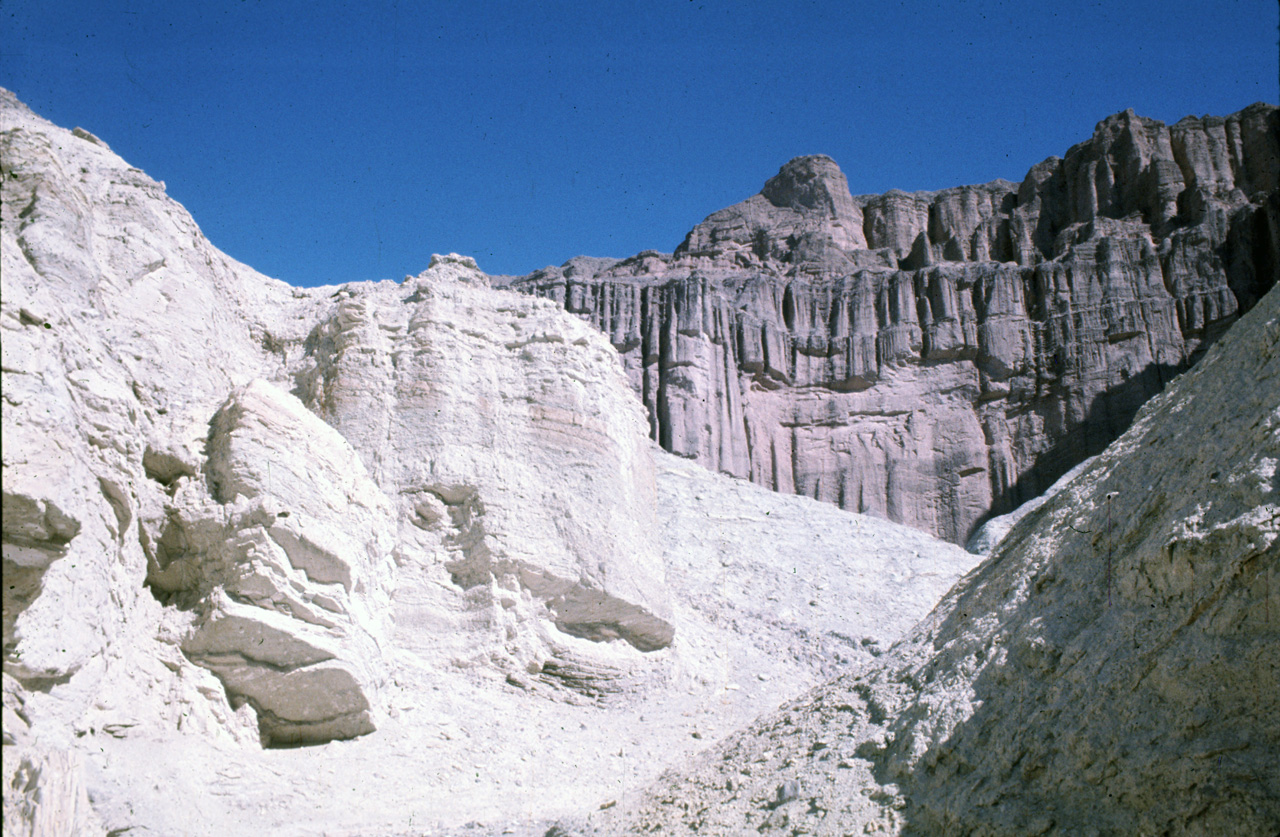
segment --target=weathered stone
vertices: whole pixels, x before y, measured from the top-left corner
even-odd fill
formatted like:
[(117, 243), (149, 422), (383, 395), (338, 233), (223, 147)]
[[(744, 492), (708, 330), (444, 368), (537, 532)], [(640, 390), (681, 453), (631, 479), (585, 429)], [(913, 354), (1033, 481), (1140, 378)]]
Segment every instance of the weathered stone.
[[(14, 753), (6, 746), (6, 785), (4, 795), (4, 832), (7, 837), (57, 837), (64, 835), (99, 837), (108, 833), (93, 809), (84, 784), (84, 758), (80, 753), (69, 750), (34, 747), (14, 748)], [(8, 761), (11, 757), (14, 761), (11, 775)]]
[(665, 776), (638, 801), (585, 817), (576, 833), (745, 833), (762, 825), (761, 799), (782, 802), (781, 786), (803, 788), (811, 810), (823, 812), (817, 833), (968, 834), (1185, 833), (1270, 835), (1279, 821), (1280, 693), (1275, 689), (1280, 661), (1280, 288), (1275, 288), (1241, 319), (1194, 368), (1142, 408), (1130, 429), (1015, 525), (985, 562), (952, 589), (934, 611), (886, 653), (761, 719), (688, 769)]
[(508, 575), (551, 607), (561, 631), (596, 638), (620, 636), (646, 651), (667, 646), (672, 636), (659, 556), (654, 544), (654, 484), (644, 420), (606, 342), (597, 332), (546, 302), (488, 288), (488, 280), (468, 257), (435, 257), (429, 270), (399, 286), (349, 287), (308, 339), (310, 349), (298, 377), (304, 401), (349, 439), (389, 495), (414, 499), (414, 513), (424, 497), (447, 508), (447, 537), (456, 550), (448, 565), (456, 582), (466, 590)]
[[(1276, 609), (1277, 291), (1263, 297), (1277, 216), (1267, 172), (1235, 162), (1275, 143), (1249, 119), (1189, 122), (1178, 142), (1127, 116), (1101, 132), (1113, 146), (1084, 177), (1055, 158), (1022, 183), (848, 200), (834, 164), (817, 157), (788, 166), (747, 209), (705, 229), (707, 254), (576, 261), (541, 275), (564, 295), (555, 303), (495, 291), (469, 258), (442, 255), (408, 281), (296, 290), (257, 274), (211, 247), (183, 209), (86, 131), (61, 131), (0, 92), (0, 326), (3, 337), (5, 833), (393, 833), (546, 830), (535, 823), (577, 809), (616, 813), (629, 826), (735, 834), (753, 830), (1061, 832), (1274, 832), (1275, 638), (1265, 614)], [(652, 431), (678, 447), (804, 492), (958, 532), (988, 499), (978, 487), (995, 456), (1009, 486), (1029, 445), (1020, 433), (1090, 425), (1053, 394), (1166, 355), (1202, 351), (1253, 290), (1261, 301), (1115, 444), (1010, 529), (993, 554), (893, 651), (884, 650), (979, 559), (926, 534), (722, 476), (652, 448), (624, 375), (654, 404)], [(660, 786), (657, 804), (633, 819), (635, 791), (672, 765), (694, 765), (693, 779)], [(1159, 162), (1167, 148), (1197, 162), (1197, 192), (1178, 180)], [(1065, 194), (1084, 204), (1137, 215), (1072, 217)], [(848, 675), (769, 716), (777, 705), (838, 674)], [(562, 307), (607, 320), (607, 339)], [(1151, 323), (1176, 324), (1186, 342), (1164, 341)], [(632, 354), (625, 374), (609, 342)], [(714, 743), (765, 713), (746, 734)]]
[(152, 561), (151, 584), (165, 589), (174, 562), (188, 562), (188, 577), (179, 588), (189, 599), (198, 590), (201, 616), (182, 646), (188, 657), (217, 674), (233, 700), (248, 701), (256, 713), (264, 742), (274, 744), (310, 743), (365, 734), (375, 729), (376, 692), (386, 677), (378, 651), (385, 627), (376, 615), (390, 602), (392, 505), (367, 475), (359, 457), (342, 436), (305, 408), (297, 398), (259, 379), (236, 391), (212, 419), (206, 467), (214, 502), (171, 517), (170, 523), (182, 527), (183, 552)]
[[(5, 666), (28, 690), (76, 681), (78, 690), (126, 673), (136, 651), (160, 668), (177, 667), (187, 683), (163, 710), (187, 725), (222, 725), (238, 740), (253, 719), (268, 743), (308, 743), (369, 732), (379, 717), (387, 638), (409, 641), (425, 660), (519, 670), (558, 654), (591, 665), (591, 646), (560, 647), (565, 638), (622, 639), (646, 651), (668, 646), (673, 634), (657, 543), (652, 465), (642, 419), (606, 340), (548, 303), (493, 290), (469, 258), (441, 257), (417, 281), (303, 291), (259, 275), (214, 249), (163, 188), (89, 137), (57, 129), (0, 90), (5, 193), (3, 203), (4, 450)], [(424, 618), (471, 624), (472, 636), (423, 636), (410, 628)], [(161, 603), (190, 616), (154, 635)], [(190, 660), (217, 674), (226, 693), (212, 702), (201, 691), (210, 681)], [(129, 664), (105, 652), (128, 647)]]
[(1139, 406), (1187, 366), (1274, 283), (1280, 261), (1279, 110), (1261, 103), (1225, 118), (1186, 118), (1172, 127), (1125, 112), (1100, 122), (1091, 139), (1032, 168), (1021, 185), (1001, 181), (940, 191), (849, 197), (843, 173), (826, 157), (797, 158), (784, 166), (759, 195), (707, 217), (670, 256), (650, 251), (619, 263), (579, 261), (511, 280), (512, 287), (552, 299), (601, 328), (614, 344), (649, 413), (651, 436), (665, 448), (716, 470), (906, 523), (962, 544), (982, 520), (1035, 497), (1081, 459), (1097, 453), (1126, 427)]

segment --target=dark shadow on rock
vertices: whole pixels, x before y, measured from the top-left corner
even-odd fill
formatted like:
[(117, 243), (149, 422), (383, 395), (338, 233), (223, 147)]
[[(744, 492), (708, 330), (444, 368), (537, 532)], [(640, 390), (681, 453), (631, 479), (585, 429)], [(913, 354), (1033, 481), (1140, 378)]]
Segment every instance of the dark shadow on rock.
[(1226, 267), (1228, 284), (1238, 301), (1241, 315), (1254, 305), (1275, 285), (1280, 274), (1280, 190), (1272, 192), (1261, 206), (1245, 206), (1233, 216), (1225, 240), (1216, 253)]
[[(1193, 364), (1178, 365), (1152, 364), (1121, 382), (1108, 388), (1094, 398), (1086, 417), (1056, 440), (1053, 445), (1036, 457), (1032, 466), (1014, 483), (994, 498), (991, 510), (977, 521), (965, 537), (969, 537), (984, 523), (992, 518), (1009, 512), (1040, 495), (1071, 469), (1086, 459), (1101, 452), (1128, 429), (1141, 406), (1164, 389), (1172, 380)], [(1062, 400), (1061, 395), (1040, 400), (1035, 409), (1048, 410), (1058, 406)]]
[[(1111, 606), (1099, 583), (1095, 600), (1044, 608), (1034, 596), (1007, 617), (1006, 660), (988, 665), (971, 684), (976, 710), (917, 761), (908, 776), (892, 766), (911, 745), (910, 720), (895, 729), (889, 748), (871, 754), (876, 781), (897, 786), (906, 801), (903, 835), (976, 834), (1119, 834), (1172, 833), (1180, 822), (1187, 833), (1269, 835), (1280, 819), (1280, 762), (1275, 762), (1267, 734), (1213, 700), (1189, 700), (1160, 675), (1176, 673), (1182, 689), (1194, 691), (1194, 682), (1215, 682), (1228, 692), (1239, 692), (1261, 666), (1248, 662), (1275, 638), (1242, 636), (1241, 656), (1204, 656), (1203, 645), (1179, 645), (1187, 631), (1198, 631), (1211, 648), (1216, 641), (1207, 617), (1196, 624), (1147, 608), (1150, 603), (1117, 599)], [(975, 624), (962, 602), (938, 628), (937, 637), (960, 637)], [(1239, 576), (1224, 580), (1218, 592), (1225, 598), (1250, 595)], [(1068, 560), (1096, 565), (1078, 573), (1097, 578), (1102, 554), (1080, 554)], [(1035, 584), (1054, 584), (1053, 572), (1072, 571), (1060, 565)], [(999, 568), (988, 566), (985, 572), (993, 579)]]

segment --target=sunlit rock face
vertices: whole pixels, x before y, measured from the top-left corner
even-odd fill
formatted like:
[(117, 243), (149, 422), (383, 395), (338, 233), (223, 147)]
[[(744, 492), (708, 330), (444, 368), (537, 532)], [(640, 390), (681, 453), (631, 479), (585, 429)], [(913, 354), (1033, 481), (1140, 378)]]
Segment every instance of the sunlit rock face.
[[(152, 660), (208, 685), (196, 664), (216, 676), (239, 720), (199, 713), (209, 724), (253, 727), (267, 744), (304, 744), (356, 737), (376, 730), (389, 677), (388, 644), (407, 633), (420, 654), (524, 673), (567, 651), (561, 639), (578, 639), (581, 656), (616, 639), (640, 655), (668, 647), (674, 636), (657, 535), (653, 461), (644, 418), (607, 340), (548, 301), (492, 289), (469, 257), (440, 256), (416, 279), (302, 290), (263, 276), (217, 252), (161, 184), (126, 164), (90, 132), (52, 127), (3, 90), (0, 94), (3, 164), (4, 489), (5, 669), (27, 688), (58, 686), (101, 668), (110, 648), (158, 642), (132, 633), (157, 618), (174, 620)], [(415, 632), (409, 624), (464, 622), (471, 631)], [(447, 590), (428, 602), (422, 590)]]
[[(494, 288), (471, 258), (444, 254), (404, 281), (291, 289), (218, 252), (161, 184), (126, 163), (90, 132), (52, 126), (0, 89), (0, 225), (3, 424), (4, 834), (350, 833), (436, 832), (484, 819), (494, 832), (600, 803), (624, 784), (641, 782), (857, 659), (869, 659), (915, 622), (978, 559), (929, 535), (718, 475), (658, 450), (615, 350), (600, 332), (551, 301)], [(790, 187), (800, 205), (844, 207), (814, 184)]]
[[(130, 167), (88, 131), (53, 127), (0, 90), (0, 379), (3, 401), (3, 745), (5, 834), (546, 833), (555, 818), (590, 810), (670, 831), (924, 832), (1274, 833), (1275, 738), (1276, 488), (1276, 295), (1263, 296), (1193, 370), (1137, 415), (1132, 431), (1017, 516), (996, 520), (975, 543), (993, 558), (947, 594), (981, 559), (920, 531), (752, 485), (656, 449), (651, 431), (827, 496), (828, 470), (861, 457), (883, 471), (839, 489), (884, 517), (968, 508), (986, 454), (951, 455), (1017, 418), (982, 425), (980, 410), (1044, 395), (1013, 388), (1040, 355), (1031, 291), (1013, 280), (980, 309), (1010, 311), (1005, 333), (964, 307), (1007, 270), (1047, 271), (1064, 295), (1042, 318), (1070, 338), (1088, 313), (1067, 317), (1088, 242), (1094, 262), (1124, 265), (1125, 230), (1150, 229), (1159, 272), (1166, 241), (1188, 236), (1184, 262), (1201, 265), (1195, 230), (1222, 237), (1215, 256), (1240, 309), (1271, 251), (1273, 210), (1252, 198), (1251, 173), (1209, 140), (1170, 147), (1199, 166), (1207, 197), (1165, 201), (1172, 188), (1153, 174), (1151, 220), (1094, 214), (1091, 228), (1047, 225), (1063, 253), (1033, 264), (947, 261), (950, 237), (990, 254), (1017, 215), (1006, 183), (929, 196), (850, 197), (833, 162), (811, 157), (784, 168), (759, 197), (712, 217), (678, 255), (570, 262), (555, 281), (608, 274), (622, 283), (562, 284), (581, 303), (631, 286), (663, 316), (624, 320), (607, 336), (554, 301), (494, 289), (469, 257), (445, 254), (405, 281), (296, 289), (258, 274), (215, 249), (159, 182)], [(1201, 303), (1175, 308), (1174, 321), (1208, 322), (1190, 357), (1235, 315)], [(778, 313), (748, 330), (726, 288)], [(1138, 200), (1100, 174), (1085, 206)], [(656, 809), (636, 808), (642, 790), (674, 766), (693, 772), (657, 786)], [(1123, 319), (1097, 356), (1143, 342)], [(1051, 184), (1055, 162), (1030, 180), (1039, 200), (1077, 187)], [(627, 378), (663, 393), (650, 421)], [(713, 404), (751, 432), (714, 432)], [(946, 290), (956, 269), (978, 277), (969, 291)], [(720, 401), (694, 398), (723, 369)], [(653, 276), (688, 262), (683, 280), (654, 285)], [(956, 474), (952, 495), (935, 491), (937, 474)], [(1229, 146), (1250, 112), (1221, 127)], [(855, 297), (859, 281), (877, 282), (870, 302)], [(760, 423), (772, 404), (786, 433)]]
[(1140, 409), (1130, 429), (1015, 523), (984, 561), (886, 653), (760, 718), (695, 763), (663, 777), (635, 800), (561, 824), (565, 835), (806, 833), (817, 834), (1274, 834), (1280, 819), (1280, 692), (1280, 436), (1280, 287), (1256, 303), (1191, 370)]
[(1099, 123), (1092, 138), (1031, 168), (1021, 184), (1002, 181), (930, 192), (852, 196), (836, 163), (823, 155), (793, 159), (754, 197), (708, 216), (671, 255), (648, 251), (622, 261), (580, 259), (513, 280), (513, 287), (554, 300), (602, 329), (621, 354), (633, 387), (647, 407), (651, 435), (666, 449), (723, 472), (898, 521), (962, 544), (981, 522), (1039, 494), (1074, 465), (1099, 451), (1127, 427), (1138, 407), (1189, 365), (1273, 284), (1280, 265), (1280, 111), (1260, 103), (1227, 117), (1187, 118), (1171, 126), (1124, 111)]
[(399, 285), (349, 286), (335, 294), (335, 303), (307, 338), (307, 361), (297, 379), (303, 400), (351, 442), (378, 482), (400, 504), (402, 517), (426, 532), (443, 532), (452, 554), (447, 566), (455, 582), (467, 590), (495, 582), (545, 602), (560, 630), (590, 639), (622, 638), (643, 651), (668, 646), (673, 636), (655, 533), (654, 474), (642, 411), (627, 386), (613, 351), (598, 332), (548, 302), (492, 289), (471, 258), (436, 256), (426, 272)]

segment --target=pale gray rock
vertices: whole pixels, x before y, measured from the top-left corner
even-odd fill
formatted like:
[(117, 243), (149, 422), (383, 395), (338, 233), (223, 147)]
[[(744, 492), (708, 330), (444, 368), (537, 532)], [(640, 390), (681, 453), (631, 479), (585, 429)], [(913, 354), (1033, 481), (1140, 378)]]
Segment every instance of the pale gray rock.
[(867, 249), (862, 210), (851, 198), (846, 177), (831, 158), (819, 155), (793, 159), (767, 182), (760, 193), (744, 202), (711, 215), (689, 233), (679, 252), (708, 259), (716, 265), (730, 268), (758, 265), (781, 259), (790, 259), (790, 252), (801, 246), (814, 252), (829, 252), (838, 257), (841, 251)]
[[(688, 833), (1089, 834), (1170, 833), (1271, 835), (1280, 823), (1280, 698), (1275, 687), (1280, 663), (1280, 379), (1280, 289), (1271, 290), (1198, 364), (1141, 409), (1132, 427), (1048, 500), (1017, 523), (988, 559), (952, 589), (934, 611), (883, 656), (814, 690), (728, 739), (688, 770), (673, 772), (635, 798), (563, 828), (568, 833)], [(780, 807), (777, 789), (795, 782), (800, 802)]]
[[(822, 678), (833, 676), (886, 648), (884, 637), (902, 636), (912, 625), (913, 614), (927, 612), (941, 593), (979, 561), (977, 557), (915, 530), (867, 516), (851, 515), (805, 497), (781, 495), (749, 482), (710, 473), (691, 461), (663, 453), (658, 456), (658, 488), (665, 563), (680, 606), (691, 609), (698, 619), (682, 629), (693, 641), (677, 644), (684, 657), (694, 659), (697, 679), (723, 668), (724, 685), (735, 680), (743, 689), (754, 689), (757, 675), (786, 682), (790, 677), (774, 668), (784, 660), (803, 660)], [(707, 649), (716, 648), (715, 629), (734, 632), (737, 642), (747, 642), (762, 652), (758, 658), (706, 659)]]
[(307, 365), (299, 372), (300, 392), (309, 406), (352, 441), (384, 490), (400, 499), (404, 514), (443, 534), (453, 554), (448, 568), (461, 588), (470, 589), (496, 578), (515, 592), (526, 589), (548, 604), (561, 631), (590, 638), (622, 637), (644, 651), (665, 647), (672, 639), (659, 554), (655, 543), (654, 481), (643, 419), (607, 342), (594, 330), (546, 302), (488, 289), (488, 279), (468, 257), (435, 257), (427, 271), (399, 286), (348, 287), (308, 338)]
[(1051, 498), (1063, 490), (1077, 476), (1088, 468), (1095, 457), (1090, 457), (1066, 473), (1043, 494), (1023, 504), (1011, 512), (988, 520), (971, 536), (965, 547), (968, 552), (982, 556), (990, 555), (1018, 521), (1040, 508)]
[[(162, 509), (168, 485), (198, 459), (212, 413), (233, 387), (270, 371), (275, 364), (260, 354), (256, 319), (242, 315), (289, 299), (288, 287), (231, 262), (208, 244), (183, 209), (164, 195), (162, 186), (126, 164), (98, 142), (52, 127), (0, 90), (0, 156), (4, 168), (0, 324), (3, 329), (4, 542), (5, 584), (5, 670), (35, 692), (28, 713), (131, 712), (129, 695), (172, 677), (171, 665), (182, 666), (176, 635), (158, 629), (161, 607), (146, 586), (147, 570), (148, 509)], [(223, 698), (212, 704), (201, 690), (222, 690), (212, 676), (195, 668), (155, 711), (164, 721), (239, 736), (243, 730)], [(38, 690), (64, 692), (73, 711)], [(109, 683), (135, 683), (117, 696)]]
[[(607, 344), (588, 327), (547, 303), (492, 292), (470, 259), (439, 258), (419, 281), (300, 292), (237, 264), (212, 248), (163, 188), (92, 140), (45, 123), (4, 92), (5, 560), (5, 666), (28, 685), (65, 683), (96, 658), (161, 602), (181, 604), (200, 618), (166, 638), (220, 675), (235, 701), (247, 700), (267, 741), (326, 740), (372, 729), (378, 645), (402, 586), (438, 572), (464, 592), (432, 602), (439, 612), (485, 612), (510, 592), (521, 602), (519, 625), (499, 625), (465, 643), (467, 657), (518, 670), (551, 656), (556, 641), (540, 624), (601, 641), (620, 635), (648, 651), (669, 644), (672, 634), (654, 525), (653, 475), (642, 422)], [(295, 390), (349, 438), (332, 431), (288, 391)], [(488, 643), (509, 644), (520, 635), (505, 662), (494, 662)], [(402, 359), (409, 370), (432, 369), (419, 378), (387, 374)], [(247, 653), (260, 641), (278, 646), (268, 660)], [(434, 528), (418, 511), (448, 510)], [(405, 437), (386, 435), (393, 412)], [(292, 656), (324, 685), (314, 689)], [(210, 724), (231, 713), (223, 706), (211, 709)], [(317, 695), (350, 693), (321, 707)]]
[(6, 747), (5, 760), (15, 759), (12, 768), (6, 763), (6, 783), (4, 795), (4, 837), (62, 837), (69, 834), (78, 837), (96, 837), (107, 834), (90, 802), (83, 779), (83, 757), (78, 753), (66, 750), (34, 751), (25, 748), (11, 753)]
[[(265, 744), (296, 744), (351, 737), (373, 732), (377, 690), (385, 680), (385, 664), (379, 655), (385, 620), (379, 618), (389, 604), (394, 567), (391, 556), (394, 515), (389, 500), (370, 479), (356, 453), (341, 435), (304, 407), (297, 398), (260, 379), (235, 391), (212, 419), (206, 468), (214, 503), (188, 504), (182, 485), (177, 488), (164, 533), (150, 556), (150, 584), (195, 603), (199, 617), (181, 646), (188, 657), (218, 675), (234, 705), (249, 702)], [(165, 542), (179, 546), (172, 555)]]
[(881, 515), (963, 544), (986, 518), (1005, 513), (1045, 491), (1058, 477), (1120, 435), (1140, 405), (1188, 366), (1274, 283), (1280, 268), (1280, 110), (1260, 103), (1225, 118), (1187, 118), (1170, 127), (1127, 111), (1100, 122), (1091, 139), (1032, 168), (1021, 184), (1002, 181), (930, 192), (850, 196), (845, 177), (830, 157), (802, 157), (787, 163), (757, 196), (708, 216), (670, 256), (650, 250), (619, 262), (578, 260), (506, 282), (513, 288), (553, 299), (608, 334), (649, 414), (650, 435), (667, 450), (786, 493), (803, 493), (849, 510)]
[[(1007, 736), (969, 739), (998, 708), (1027, 728), (1030, 762), (1052, 749), (1048, 734), (1093, 742), (1104, 778), (1149, 769), (1144, 742), (1252, 728), (1268, 743), (1275, 708), (1238, 673), (1273, 647), (1234, 627), (1253, 601), (1209, 588), (1249, 577), (1275, 547), (1272, 522), (1232, 528), (1248, 509), (1274, 509), (1274, 443), (1257, 440), (1270, 424), (1188, 422), (1200, 448), (1136, 476), (1104, 457), (1011, 531), (992, 561), (938, 611), (959, 632), (928, 680), (938, 626), (884, 651), (979, 559), (922, 532), (708, 472), (649, 446), (643, 409), (627, 385), (664, 387), (671, 435), (751, 470), (758, 450), (730, 431), (701, 441), (716, 412), (669, 387), (680, 373), (692, 393), (722, 373), (724, 406), (745, 419), (764, 397), (798, 429), (821, 427), (875, 469), (855, 488), (880, 515), (932, 521), (982, 504), (964, 484), (980, 462), (949, 454), (1001, 422), (975, 427), (960, 360), (975, 328), (992, 369), (1019, 369), (1024, 329), (980, 330), (966, 314), (945, 328), (920, 314), (910, 259), (936, 262), (929, 310), (963, 310), (972, 293), (946, 291), (947, 241), (1000, 248), (1005, 185), (936, 194), (938, 240), (868, 239), (878, 249), (842, 250), (868, 200), (844, 199), (832, 165), (818, 158), (794, 167), (753, 204), (763, 218), (794, 224), (795, 244), (766, 236), (763, 257), (724, 238), (725, 252), (810, 276), (811, 296), (760, 279), (740, 286), (779, 312), (749, 339), (759, 394), (731, 404), (738, 349), (702, 339), (732, 332), (737, 310), (715, 300), (734, 268), (704, 263), (704, 289), (654, 292), (646, 284), (674, 260), (651, 251), (624, 261), (578, 259), (544, 276), (572, 280), (577, 309), (606, 298), (612, 330), (604, 337), (553, 302), (498, 292), (469, 258), (439, 255), (418, 278), (301, 290), (263, 277), (212, 248), (183, 209), (86, 131), (61, 131), (0, 92), (0, 255), (4, 461), (4, 772), (6, 833), (95, 833), (297, 834), (544, 833), (553, 818), (587, 810), (634, 812), (633, 795), (764, 713), (767, 749), (739, 743), (716, 787), (741, 796), (769, 826), (801, 830), (838, 804), (863, 813), (830, 821), (889, 824), (894, 805), (930, 830), (958, 793), (927, 772), (942, 739), (1008, 798), (1025, 782), (1052, 802), (1059, 786), (1097, 823), (1158, 831), (1190, 821), (1208, 780), (1196, 755), (1195, 788), (1162, 779), (1128, 794), (1185, 791), (1167, 823), (1127, 819), (1129, 808), (1078, 792), (1055, 765), (1022, 777)], [(1139, 631), (1190, 625), (1152, 653), (1155, 674), (1125, 693), (1123, 679), (1077, 681), (1051, 621), (1016, 621), (988, 647), (1001, 616), (1037, 599), (1083, 625), (1084, 669), (1107, 674), (1126, 660), (1125, 622), (1095, 622), (1098, 577), (1072, 574), (1094, 543), (1062, 530), (1060, 517), (1097, 540), (1098, 497), (1111, 473), (1143, 488), (1112, 499), (1118, 524), (1112, 593), (1129, 609), (1147, 614), (1149, 586), (1172, 615)], [(1266, 175), (1232, 162), (1270, 137), (1227, 121), (1195, 158), (1225, 161), (1190, 208), (1205, 215), (1204, 233), (1256, 254), (1271, 235), (1247, 188)], [(917, 319), (850, 335), (846, 352), (821, 353), (831, 304), (877, 316), (884, 307)], [(871, 303), (825, 302), (822, 265), (843, 259), (880, 279)], [(767, 467), (785, 480), (789, 461), (820, 461), (826, 442), (797, 432), (795, 445), (764, 427), (751, 444), (774, 440)], [(1137, 572), (1126, 548), (1167, 531), (1169, 520), (1197, 522)], [(805, 689), (852, 670), (872, 673), (816, 691), (812, 710), (767, 714)], [(884, 383), (950, 374), (924, 408)], [(1141, 700), (1199, 720), (1190, 734), (1135, 714)], [(610, 345), (634, 343), (680, 363), (620, 365)], [(1036, 830), (1036, 801), (1011, 803), (1000, 829)], [(941, 457), (965, 476), (941, 501), (928, 493)], [(785, 391), (840, 375), (844, 403)], [(1253, 703), (1241, 709), (1204, 686), (1205, 667)], [(1232, 441), (1218, 474), (1203, 468), (1219, 429)], [(816, 467), (799, 483), (818, 496), (841, 484)], [(1274, 780), (1228, 735), (1236, 769)], [(880, 433), (843, 436), (837, 404)], [(810, 350), (797, 362), (786, 317), (802, 322)], [(1199, 644), (1201, 616), (1226, 631), (1222, 645)], [(1225, 255), (1235, 295), (1252, 261)], [(680, 314), (672, 331), (634, 301)], [(733, 798), (712, 813), (742, 831)], [(798, 774), (808, 765), (835, 761), (837, 777)], [(1254, 207), (1247, 231), (1222, 207)], [(1116, 739), (1114, 717), (1143, 733), (1137, 740)], [(1249, 396), (1265, 400), (1270, 379), (1256, 372)], [(1094, 227), (1134, 231), (1138, 222), (1110, 217)], [(1058, 163), (1047, 164), (1028, 188), (1049, 184)], [(588, 282), (605, 273), (619, 280), (598, 294)], [(1202, 241), (1189, 236), (1182, 252), (1194, 264)], [(1213, 486), (1191, 500), (1182, 478)], [(1196, 693), (1179, 691), (1178, 672), (1192, 675)], [(1106, 711), (1087, 708), (1101, 682)], [(1209, 799), (1206, 817), (1236, 815)], [(1216, 366), (1224, 391), (1241, 385)], [(915, 363), (926, 343), (943, 354)]]
[[(717, 476), (652, 448), (643, 412), (607, 339), (551, 302), (494, 290), (470, 258), (443, 255), (407, 281), (295, 289), (255, 273), (212, 248), (183, 209), (91, 135), (50, 126), (3, 91), (0, 101), (4, 468), (4, 755), (7, 834), (77, 831), (119, 833), (415, 833), (456, 828), (471, 820), (523, 827), (612, 799), (855, 660), (873, 658), (977, 560), (924, 534)], [(565, 270), (590, 273), (609, 262), (580, 259)]]

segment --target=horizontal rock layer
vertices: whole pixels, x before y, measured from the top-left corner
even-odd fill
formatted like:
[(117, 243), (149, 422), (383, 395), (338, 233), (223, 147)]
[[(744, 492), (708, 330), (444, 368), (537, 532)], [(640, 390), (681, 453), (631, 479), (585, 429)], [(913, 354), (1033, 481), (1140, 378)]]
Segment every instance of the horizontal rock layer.
[[(606, 339), (550, 302), (491, 288), (470, 258), (440, 257), (413, 280), (300, 290), (255, 273), (216, 250), (158, 182), (129, 166), (92, 134), (53, 127), (0, 89), (0, 153), (3, 181), (4, 606), (4, 670), (28, 691), (94, 681), (113, 650), (149, 658), (157, 682), (182, 671), (184, 699), (165, 702), (181, 726), (207, 723), (242, 738), (248, 725), (267, 744), (314, 743), (372, 733), (383, 715), (391, 644), (408, 644), (423, 666), (450, 665), (520, 673), (558, 660), (587, 666), (618, 657), (613, 639), (637, 660), (672, 643), (674, 633), (656, 533), (653, 463), (643, 415)], [(212, 676), (222, 685), (214, 702), (203, 694)]]
[(53, 127), (0, 90), (3, 467), (5, 833), (432, 833), (483, 817), (505, 832), (502, 818), (550, 818), (644, 780), (854, 660), (872, 657), (916, 620), (978, 559), (926, 534), (731, 479), (657, 450), (614, 350), (598, 331), (550, 301), (493, 289), (470, 258), (442, 255), (406, 281), (296, 289), (257, 274), (216, 250), (159, 184), (125, 163), (90, 133)]
[(647, 651), (667, 646), (672, 638), (659, 555), (654, 545), (654, 479), (643, 416), (617, 368), (616, 357), (597, 332), (546, 302), (492, 289), (471, 258), (435, 256), (427, 272), (402, 284), (348, 285), (334, 295), (336, 302), (309, 334), (297, 377), (299, 393), (308, 406), (349, 439), (385, 490), (398, 498), (404, 516), (426, 532), (442, 534), (449, 546), (451, 577), (465, 590), (502, 578), (548, 602), (560, 630), (593, 639), (620, 637)]
[(1227, 118), (1187, 118), (1171, 126), (1124, 112), (1099, 123), (1092, 138), (1032, 168), (1020, 185), (1002, 181), (931, 192), (850, 197), (844, 174), (826, 157), (803, 157), (786, 164), (757, 196), (707, 217), (670, 256), (650, 250), (621, 262), (581, 258), (510, 281), (519, 290), (553, 299), (608, 334), (648, 411), (651, 435), (667, 449), (720, 471), (909, 524), (962, 544), (982, 520), (1038, 495), (1063, 473), (1119, 436), (1139, 406), (1189, 365), (1274, 283), (1280, 264), (1280, 110), (1256, 104)]

